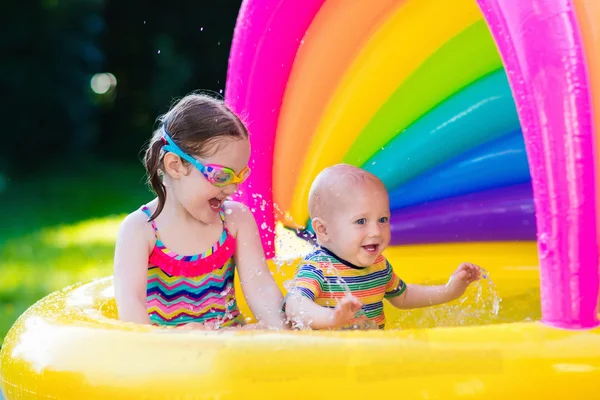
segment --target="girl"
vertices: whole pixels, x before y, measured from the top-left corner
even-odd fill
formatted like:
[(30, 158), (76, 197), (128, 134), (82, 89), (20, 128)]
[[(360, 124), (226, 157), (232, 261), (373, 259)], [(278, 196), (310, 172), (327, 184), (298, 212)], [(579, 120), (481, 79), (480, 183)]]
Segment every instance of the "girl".
[(145, 155), (145, 169), (157, 198), (126, 217), (120, 227), (116, 244), (114, 265), (115, 291), (119, 319), (129, 322), (203, 329), (252, 327), (245, 326), (238, 309), (234, 287), (234, 275), (237, 268), (245, 297), (260, 326), (271, 328), (287, 328), (281, 308), (283, 297), (266, 264), (255, 220), (246, 207), (239, 203), (226, 200), (248, 176), (249, 147), (248, 132), (241, 120), (222, 102), (204, 95), (191, 94), (176, 103), (167, 114), (159, 118), (161, 125), (154, 133)]

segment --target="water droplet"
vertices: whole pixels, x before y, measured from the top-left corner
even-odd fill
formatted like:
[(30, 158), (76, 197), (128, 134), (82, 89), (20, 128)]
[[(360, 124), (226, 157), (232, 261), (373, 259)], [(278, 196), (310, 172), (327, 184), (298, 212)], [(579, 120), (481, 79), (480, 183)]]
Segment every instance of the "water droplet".
[(220, 46), (221, 42), (219, 41), (218, 40), (217, 45)]
[(203, 31), (205, 29), (202, 27), (200, 27), (200, 31)]
[(547, 233), (542, 233), (538, 235), (538, 246), (539, 254), (540, 258), (544, 259), (549, 257), (550, 252), (548, 248), (549, 236)]
[(158, 50), (157, 54), (160, 54), (161, 52), (161, 50)]

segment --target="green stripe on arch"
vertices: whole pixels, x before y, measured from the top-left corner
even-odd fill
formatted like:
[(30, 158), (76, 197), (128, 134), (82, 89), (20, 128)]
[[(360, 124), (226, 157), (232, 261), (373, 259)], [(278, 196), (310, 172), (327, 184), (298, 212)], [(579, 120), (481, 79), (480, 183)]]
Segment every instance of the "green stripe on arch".
[(470, 26), (448, 41), (419, 67), (392, 95), (374, 116), (353, 144), (345, 157), (344, 162), (358, 166), (364, 163), (400, 132), (421, 116), (459, 90), (492, 71), (502, 68), (502, 63), (494, 42), (484, 21), (478, 21)]

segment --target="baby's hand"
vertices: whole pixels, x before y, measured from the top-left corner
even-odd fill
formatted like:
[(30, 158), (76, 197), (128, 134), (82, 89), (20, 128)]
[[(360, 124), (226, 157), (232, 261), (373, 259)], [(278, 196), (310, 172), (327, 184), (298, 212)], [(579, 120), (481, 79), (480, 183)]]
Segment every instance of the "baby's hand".
[(481, 278), (481, 271), (480, 267), (474, 264), (468, 263), (462, 263), (451, 276), (446, 286), (451, 294), (454, 298), (460, 297), (471, 283), (476, 281)]
[(348, 295), (342, 298), (336, 307), (333, 311), (333, 327), (335, 328), (343, 326), (351, 322), (355, 318), (355, 314), (362, 308), (362, 304), (359, 299), (351, 295)]

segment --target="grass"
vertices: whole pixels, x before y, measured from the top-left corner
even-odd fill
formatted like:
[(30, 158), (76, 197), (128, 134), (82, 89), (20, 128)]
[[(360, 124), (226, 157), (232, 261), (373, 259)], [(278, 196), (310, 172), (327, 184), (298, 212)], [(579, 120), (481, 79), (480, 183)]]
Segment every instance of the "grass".
[(26, 182), (10, 182), (5, 191), (0, 194), (0, 220), (4, 221), (0, 229), (0, 344), (14, 322), (29, 306), (51, 292), (77, 282), (90, 280), (111, 274), (115, 238), (119, 223), (124, 216), (152, 198), (143, 181), (144, 172), (141, 165), (127, 165), (97, 162), (87, 162), (69, 170), (65, 169), (54, 171), (53, 175), (42, 175)]

